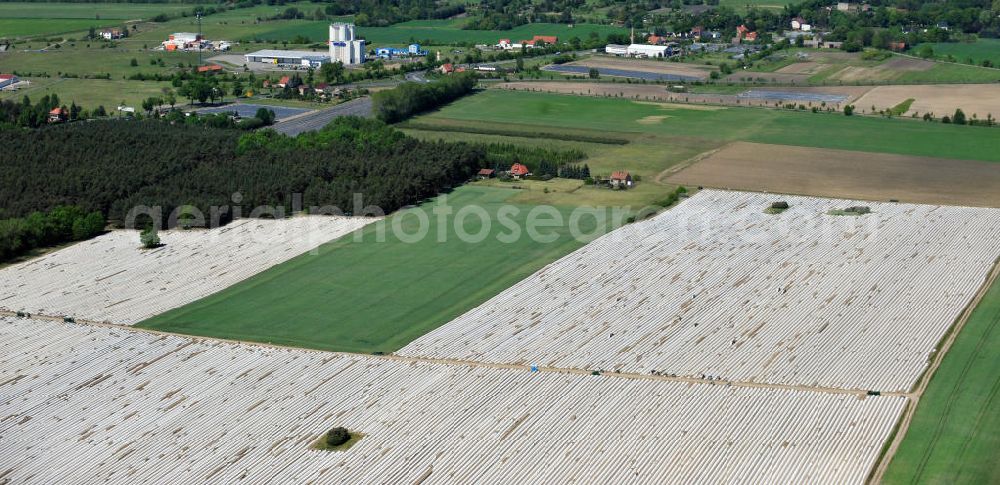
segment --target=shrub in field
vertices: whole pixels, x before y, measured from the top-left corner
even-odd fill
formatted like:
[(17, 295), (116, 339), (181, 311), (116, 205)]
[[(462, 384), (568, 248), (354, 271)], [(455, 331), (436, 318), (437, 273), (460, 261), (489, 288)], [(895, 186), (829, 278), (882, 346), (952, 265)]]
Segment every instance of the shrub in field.
[(327, 432), (325, 441), (327, 446), (334, 447), (339, 446), (347, 442), (351, 437), (349, 432), (346, 428), (340, 427), (336, 427)]
[(140, 233), (140, 241), (143, 248), (153, 248), (158, 247), (161, 243), (157, 231), (155, 227), (151, 227), (144, 230)]

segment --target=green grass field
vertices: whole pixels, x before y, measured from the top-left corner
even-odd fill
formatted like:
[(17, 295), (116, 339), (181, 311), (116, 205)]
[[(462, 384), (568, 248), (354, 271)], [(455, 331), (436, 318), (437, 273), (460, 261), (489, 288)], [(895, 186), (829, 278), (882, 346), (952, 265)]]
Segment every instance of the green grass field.
[(162, 13), (173, 15), (179, 14), (184, 11), (191, 12), (198, 5), (186, 3), (72, 3), (63, 2), (0, 2), (0, 18), (72, 19), (109, 20), (132, 20), (147, 19)]
[(1000, 361), (1000, 284), (995, 283), (972, 314), (931, 380), (919, 403), (907, 433), (886, 472), (883, 483), (890, 484), (932, 483), (937, 484), (967, 483), (972, 484), (1000, 483), (1000, 463), (997, 459), (1000, 441)]
[(749, 7), (753, 7), (766, 9), (779, 10), (790, 4), (797, 3), (795, 0), (721, 0), (719, 3), (720, 6), (727, 6), (741, 12), (747, 11)]
[(1000, 70), (969, 65), (946, 63), (937, 63), (930, 69), (923, 71), (913, 71), (900, 73), (893, 81), (904, 83), (990, 83), (1000, 82)]
[(54, 36), (76, 32), (86, 31), (92, 26), (96, 28), (121, 25), (121, 21), (117, 20), (56, 19), (18, 18), (6, 18), (0, 17), (0, 39), (10, 39), (33, 36)]
[(98, 28), (121, 25), (127, 21), (147, 20), (159, 14), (179, 15), (183, 12), (191, 12), (197, 5), (182, 3), (91, 3), (29, 2), (0, 2), (0, 38), (15, 38), (41, 36), (53, 36), (86, 32), (91, 27)]
[[(31, 87), (14, 92), (7, 91), (0, 93), (0, 99), (10, 99), (19, 100), (26, 95), (35, 102), (44, 95), (57, 94), (63, 104), (68, 105), (73, 102), (86, 109), (93, 109), (102, 104), (110, 113), (121, 103), (138, 108), (143, 100), (149, 97), (162, 95), (162, 88), (171, 86), (169, 82), (81, 79), (43, 79), (32, 80)], [(187, 98), (178, 98), (178, 105), (186, 104)]]
[[(571, 236), (566, 226), (540, 231), (556, 235), (553, 243), (536, 242), (524, 232), (512, 243), (499, 242), (494, 236), (511, 232), (496, 219), (497, 211), (518, 191), (486, 187), (464, 186), (447, 195), (447, 205), (456, 211), (477, 204), (494, 217), (485, 242), (465, 243), (456, 236), (453, 216), (444, 227), (446, 242), (438, 242), (439, 219), (432, 212), (434, 201), (415, 209), (429, 216), (429, 236), (417, 242), (405, 242), (389, 230), (385, 242), (375, 242), (375, 225), (363, 229), (363, 242), (356, 242), (351, 235), (320, 247), (317, 254), (304, 254), (211, 296), (140, 323), (140, 327), (190, 334), (331, 350), (357, 352), (392, 351), (474, 307), (547, 264), (586, 243)], [(387, 227), (397, 223), (409, 234), (414, 234), (419, 225), (416, 215), (399, 212), (391, 217)], [(462, 226), (467, 233), (476, 234), (483, 228), (480, 217), (466, 217)], [(521, 212), (511, 218), (522, 227), (532, 206), (514, 205)], [(592, 218), (583, 218), (584, 231), (596, 226)], [(564, 219), (572, 209), (561, 208)]]
[[(589, 24), (578, 24), (571, 28), (564, 24), (555, 24), (539, 23), (523, 25), (507, 31), (461, 30), (462, 23), (451, 20), (424, 20), (400, 23), (389, 27), (360, 27), (357, 34), (371, 44), (405, 44), (413, 41), (430, 45), (441, 45), (470, 42), (477, 43), (496, 44), (502, 37), (516, 40), (529, 39), (536, 35), (555, 35), (562, 41), (575, 36), (585, 40), (593, 31), (604, 37), (609, 33), (625, 33), (626, 29), (609, 26)], [(328, 22), (318, 22), (312, 21), (296, 25), (290, 24), (263, 30), (258, 34), (261, 39), (287, 40), (299, 35), (304, 35), (314, 41), (327, 39)]]
[(957, 62), (966, 63), (970, 58), (977, 66), (984, 60), (988, 60), (992, 62), (995, 67), (1000, 67), (1000, 39), (979, 39), (974, 42), (960, 42), (938, 43), (920, 44), (913, 49), (913, 52), (918, 52), (923, 45), (930, 45), (933, 50), (935, 58), (942, 59), (946, 59), (950, 55)]
[(635, 132), (716, 141), (744, 141), (913, 155), (991, 161), (1000, 161), (1000, 152), (996, 148), (996, 131), (990, 128), (948, 125), (911, 120), (864, 117), (794, 111), (739, 108), (693, 109), (688, 107), (635, 102), (619, 99), (496, 90), (489, 90), (460, 100), (418, 120), (446, 120), (533, 125), (536, 131), (552, 127), (579, 128), (607, 132)]
[[(113, 79), (120, 79), (124, 76), (136, 73), (152, 74), (157, 73), (168, 73), (177, 69), (177, 64), (190, 65), (197, 64), (198, 54), (190, 52), (168, 52), (145, 49), (139, 42), (119, 43), (115, 48), (99, 48), (102, 44), (98, 42), (77, 41), (72, 43), (64, 43), (57, 49), (49, 49), (45, 52), (25, 51), (20, 49), (0, 55), (0, 71), (6, 72), (11, 71), (38, 73), (46, 72), (51, 76), (56, 76), (60, 73), (68, 73), (80, 76), (110, 74)], [(35, 49), (46, 47), (41, 43), (17, 46), (23, 48), (29, 45)], [(164, 66), (154, 65), (151, 61), (163, 59)], [(136, 59), (138, 66), (131, 66), (131, 59)], [(147, 47), (155, 47), (150, 42)]]

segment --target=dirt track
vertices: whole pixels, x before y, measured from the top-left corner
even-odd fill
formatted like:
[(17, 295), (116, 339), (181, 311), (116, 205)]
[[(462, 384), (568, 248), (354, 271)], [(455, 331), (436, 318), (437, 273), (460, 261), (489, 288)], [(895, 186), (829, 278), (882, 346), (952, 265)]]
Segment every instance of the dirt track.
[(737, 142), (714, 153), (693, 165), (667, 178), (666, 182), (722, 188), (880, 201), (895, 199), (902, 202), (989, 207), (1000, 207), (1000, 164), (965, 160), (953, 160), (888, 154)]

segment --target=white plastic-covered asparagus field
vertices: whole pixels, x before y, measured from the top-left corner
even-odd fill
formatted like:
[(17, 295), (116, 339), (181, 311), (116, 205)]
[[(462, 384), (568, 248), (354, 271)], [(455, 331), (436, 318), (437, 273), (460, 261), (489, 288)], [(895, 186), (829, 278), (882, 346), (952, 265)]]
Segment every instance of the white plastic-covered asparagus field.
[[(624, 227), (555, 262), (479, 306), (400, 349), (399, 355), (629, 372), (671, 374), (751, 382), (893, 391), (907, 391), (922, 372), (937, 342), (979, 290), (1000, 254), (1000, 210), (852, 201), (706, 190), (652, 219)], [(830, 215), (831, 210), (870, 205), (871, 213), (860, 215)], [(791, 207), (778, 215), (764, 212), (772, 203), (785, 200)]]
[(376, 219), (326, 216), (305, 216), (277, 220), (241, 219), (217, 229), (160, 232), (162, 247), (141, 250), (137, 231), (115, 231), (32, 260), (0, 270), (0, 309), (132, 325), (155, 315), (202, 298), (368, 224)]
[[(419, 483), (733, 483), (766, 480), (775, 483), (862, 483), (907, 401), (901, 397), (874, 397), (785, 389), (745, 388), (639, 379), (435, 364), (299, 350), (278, 349), (153, 334), (128, 329), (9, 318), (0, 319), (0, 477), (14, 483)], [(365, 436), (347, 451), (317, 451), (309, 447), (326, 429), (341, 425)]]

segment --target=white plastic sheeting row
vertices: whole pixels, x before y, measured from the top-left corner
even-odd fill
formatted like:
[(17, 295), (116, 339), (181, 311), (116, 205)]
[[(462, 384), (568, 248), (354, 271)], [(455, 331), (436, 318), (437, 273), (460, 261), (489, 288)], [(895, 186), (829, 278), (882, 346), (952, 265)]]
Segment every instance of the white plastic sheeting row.
[[(593, 242), (541, 270), (479, 306), (399, 350), (400, 355), (644, 373), (655, 372), (685, 376), (717, 376), (727, 380), (890, 391), (906, 391), (921, 374), (936, 343), (982, 285), (1000, 253), (1000, 214), (999, 210), (852, 201), (706, 190), (651, 220), (627, 226)], [(829, 216), (829, 210), (864, 204), (874, 211), (864, 216)], [(792, 207), (778, 216), (763, 211), (778, 199), (788, 201)]]
[[(415, 483), (596, 483), (862, 483), (907, 401), (899, 397), (869, 397), (783, 389), (746, 388), (573, 374), (541, 373), (401, 361), (299, 350), (285, 350), (152, 334), (130, 330), (0, 317), (0, 451), (0, 480), (41, 483)], [(367, 435), (345, 452), (315, 451), (308, 446), (324, 431), (338, 425)]]
[(195, 301), (361, 227), (376, 219), (326, 216), (305, 216), (276, 220), (250, 219), (237, 220), (223, 227), (209, 230), (169, 231), (159, 233), (164, 246), (148, 250), (141, 249), (137, 231), (115, 231), (32, 260), (0, 270), (0, 308), (130, 325), (170, 309)]

